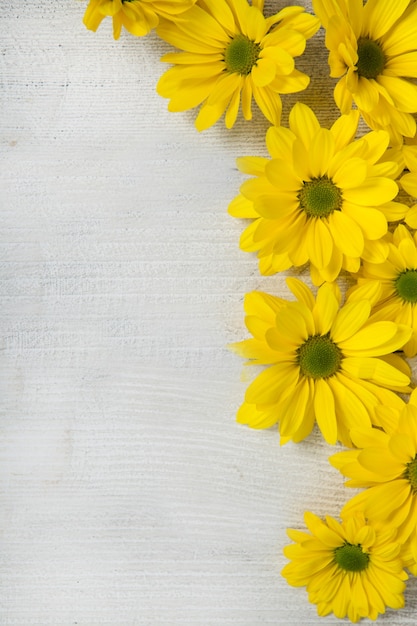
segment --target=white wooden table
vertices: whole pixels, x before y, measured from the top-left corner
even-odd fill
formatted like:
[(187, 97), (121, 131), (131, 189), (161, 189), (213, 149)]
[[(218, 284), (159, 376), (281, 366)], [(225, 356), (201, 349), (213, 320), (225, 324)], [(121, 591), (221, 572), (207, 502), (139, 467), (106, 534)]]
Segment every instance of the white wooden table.
[[(235, 168), (235, 156), (265, 153), (264, 136), (268, 124), (259, 116), (228, 131), (221, 123), (201, 135), (193, 128), (194, 113), (170, 114), (154, 87), (164, 68), (158, 57), (170, 48), (152, 35), (141, 40), (125, 34), (115, 43), (107, 20), (94, 35), (81, 24), (85, 3), (71, 0), (2, 0), (1, 7), (1, 342), (1, 490), (0, 625), (5, 626), (235, 626), (340, 624), (336, 618), (319, 619), (304, 590), (289, 588), (280, 574), (287, 527), (301, 527), (304, 509), (336, 516), (348, 495), (339, 474), (326, 461), (332, 450), (314, 433), (305, 443), (280, 448), (277, 430), (256, 432), (235, 424), (235, 414), (246, 387), (241, 360), (227, 349), (227, 343), (245, 338), (242, 303), (245, 292), (257, 289), (288, 295), (283, 276), (260, 278), (255, 258), (238, 250), (238, 238), (244, 226), (225, 212), (244, 177)], [(303, 94), (285, 98), (285, 115), (297, 98), (313, 106), (322, 122), (336, 118), (321, 35), (309, 42), (309, 56), (297, 63), (314, 76), (314, 85)], [(415, 625), (417, 605), (415, 579), (408, 584), (405, 610), (379, 618), (386, 625)], [(266, 9), (281, 7), (289, 2), (270, 2)]]

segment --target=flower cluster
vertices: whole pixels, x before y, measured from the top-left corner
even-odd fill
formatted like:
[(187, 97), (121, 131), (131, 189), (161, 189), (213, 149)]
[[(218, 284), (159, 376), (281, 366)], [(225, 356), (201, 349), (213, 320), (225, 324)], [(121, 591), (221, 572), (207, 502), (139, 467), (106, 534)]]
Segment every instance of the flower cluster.
[[(238, 169), (248, 177), (229, 206), (230, 215), (246, 222), (240, 240), (241, 250), (257, 255), (261, 275), (309, 271), (312, 288), (299, 278), (288, 276), (289, 300), (256, 290), (245, 296), (246, 325), (251, 337), (231, 346), (241, 356), (262, 369), (248, 386), (236, 420), (258, 430), (278, 425), (281, 443), (301, 442), (317, 427), (328, 444), (347, 448), (331, 455), (329, 463), (348, 479), (346, 486), (361, 489), (340, 511), (340, 521), (328, 515), (324, 520), (307, 511), (304, 518), (307, 530), (288, 530), (292, 543), (283, 550), (289, 561), (281, 572), (291, 586), (304, 586), (319, 615), (332, 614), (355, 622), (403, 607), (406, 579), (417, 574), (417, 392), (414, 388), (409, 359), (417, 355), (417, 2), (413, 0), (312, 0), (312, 15), (301, 6), (287, 6), (271, 16), (265, 16), (262, 0), (90, 0), (83, 21), (94, 32), (106, 16), (112, 17), (114, 38), (119, 39), (122, 28), (139, 37), (152, 31), (175, 49), (160, 59), (170, 65), (155, 87), (174, 113), (196, 108), (195, 128), (203, 132), (223, 118), (226, 128), (232, 128), (239, 116), (251, 121), (254, 105), (270, 124), (265, 139), (269, 157), (254, 155), (237, 158)], [(307, 42), (320, 28), (324, 30), (330, 77), (335, 78), (333, 100), (340, 115), (329, 129), (321, 126), (314, 110), (298, 101), (289, 112), (288, 125), (282, 125), (282, 95), (303, 92), (311, 78), (297, 68), (297, 58), (305, 53)], [(350, 284), (342, 295), (339, 278)]]

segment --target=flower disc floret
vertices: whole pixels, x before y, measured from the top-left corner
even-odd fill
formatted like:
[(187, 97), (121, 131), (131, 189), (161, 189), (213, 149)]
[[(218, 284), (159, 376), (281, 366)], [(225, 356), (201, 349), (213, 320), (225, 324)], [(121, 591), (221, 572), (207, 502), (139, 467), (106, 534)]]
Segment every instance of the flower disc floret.
[(357, 45), (358, 60), (356, 65), (357, 67), (358, 75), (368, 79), (376, 79), (383, 71), (385, 64), (385, 55), (379, 43), (368, 38), (359, 38)]
[(339, 347), (330, 339), (329, 334), (324, 335), (315, 335), (308, 338), (297, 350), (297, 358), (300, 369), (302, 375), (316, 379), (323, 378), (327, 378), (334, 375), (339, 370), (342, 357)]
[(334, 552), (334, 559), (339, 568), (345, 571), (354, 572), (360, 572), (367, 568), (369, 564), (369, 554), (363, 550), (360, 544), (354, 545), (347, 542), (342, 546), (337, 547)]
[(335, 210), (340, 209), (342, 202), (342, 195), (340, 191), (334, 183), (326, 177), (321, 177), (303, 183), (303, 186), (299, 193), (300, 208), (310, 217), (327, 217)]
[(412, 270), (407, 270), (401, 273), (395, 281), (395, 285), (398, 296), (405, 302), (407, 302), (415, 304), (417, 301), (417, 269), (410, 269)]
[(404, 478), (410, 483), (413, 493), (417, 495), (417, 455), (413, 460), (406, 464), (406, 468), (404, 474)]
[(235, 73), (246, 76), (251, 72), (258, 59), (261, 48), (260, 44), (256, 43), (243, 35), (238, 35), (233, 38), (227, 47), (224, 54), (226, 67), (228, 72)]

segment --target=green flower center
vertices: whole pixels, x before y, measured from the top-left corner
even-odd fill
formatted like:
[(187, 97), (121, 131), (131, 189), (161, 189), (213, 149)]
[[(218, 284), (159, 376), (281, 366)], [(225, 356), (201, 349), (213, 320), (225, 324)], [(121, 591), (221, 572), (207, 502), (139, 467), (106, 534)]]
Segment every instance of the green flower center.
[(323, 218), (328, 217), (334, 210), (340, 210), (342, 203), (342, 195), (340, 189), (329, 179), (325, 176), (302, 183), (303, 188), (299, 191), (298, 196), (301, 208), (304, 210), (308, 217)]
[(405, 302), (413, 303), (417, 303), (417, 270), (411, 269), (403, 272), (398, 276), (395, 282), (395, 285), (398, 296)]
[(332, 377), (339, 369), (342, 358), (342, 354), (340, 348), (332, 341), (328, 333), (325, 335), (314, 335), (309, 337), (297, 350), (297, 361), (301, 371), (304, 376), (316, 379)]
[(361, 545), (353, 545), (346, 542), (344, 545), (339, 547), (334, 550), (334, 559), (337, 565), (342, 569), (346, 571), (359, 572), (367, 568), (369, 563), (369, 555), (363, 551)]
[(404, 473), (404, 478), (405, 478), (410, 482), (411, 486), (412, 489), (414, 493), (417, 493), (417, 455), (413, 460), (406, 465), (406, 469)]
[(357, 50), (358, 56), (357, 68), (359, 76), (369, 79), (375, 79), (383, 70), (385, 66), (385, 56), (380, 44), (367, 38), (360, 38), (358, 41), (358, 46)]
[(238, 35), (232, 39), (226, 48), (224, 57), (227, 70), (231, 73), (237, 73), (243, 75), (247, 75), (251, 73), (252, 68), (256, 63), (259, 57), (261, 46), (243, 35)]

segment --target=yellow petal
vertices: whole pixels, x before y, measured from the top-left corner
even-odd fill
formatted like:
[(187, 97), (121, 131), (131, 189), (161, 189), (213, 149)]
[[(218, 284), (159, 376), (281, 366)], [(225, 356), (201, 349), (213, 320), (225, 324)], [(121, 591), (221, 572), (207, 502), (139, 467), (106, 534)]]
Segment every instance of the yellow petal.
[(246, 390), (245, 401), (250, 404), (274, 404), (285, 398), (292, 390), (298, 379), (298, 368), (291, 364), (284, 362), (269, 367), (259, 374)]
[(290, 163), (281, 159), (273, 159), (267, 163), (265, 170), (266, 176), (271, 183), (281, 191), (290, 192), (288, 191), (296, 192), (300, 190), (303, 183), (298, 176), (296, 176)]
[(332, 133), (326, 129), (319, 129), (312, 139), (309, 150), (309, 158), (311, 177), (316, 178), (322, 177), (327, 171), (335, 150), (335, 143)]
[(378, 209), (361, 206), (345, 201), (343, 205), (343, 213), (345, 214), (355, 221), (360, 227), (364, 235), (367, 239), (374, 240), (379, 239), (385, 235), (388, 227), (385, 215)]
[(302, 378), (298, 383), (290, 397), (287, 398), (286, 402), (280, 404), (279, 412), (280, 418), (280, 423), (279, 432), (282, 437), (291, 437), (300, 428), (302, 421), (303, 423), (305, 413), (309, 400), (310, 393), (308, 381)]
[(258, 106), (267, 119), (274, 125), (279, 126), (281, 121), (282, 106), (282, 102), (279, 94), (274, 91), (267, 86), (260, 88), (253, 84), (253, 95)]
[(389, 449), (393, 456), (397, 459), (400, 464), (404, 465), (410, 462), (415, 458), (417, 450), (411, 438), (404, 434), (394, 434), (390, 439), (388, 445)]
[[(379, 91), (374, 80), (369, 80), (361, 76), (358, 81), (358, 87), (350, 90), (354, 93), (354, 99), (361, 112), (368, 113), (373, 111), (378, 104), (379, 98), (380, 96)], [(356, 73), (355, 75), (355, 81), (356, 79)]]
[(333, 124), (330, 130), (335, 140), (335, 151), (337, 152), (350, 143), (356, 134), (359, 122), (360, 115), (358, 110), (352, 110), (349, 114), (340, 116)]
[(272, 427), (278, 420), (278, 415), (275, 407), (265, 407), (259, 408), (253, 404), (243, 403), (239, 409), (236, 416), (236, 421), (241, 424), (247, 425), (252, 428), (257, 429), (264, 429)]
[(417, 78), (417, 51), (413, 51), (393, 58), (388, 58), (385, 64), (384, 74), (390, 76), (395, 76), (412, 77)]
[(344, 341), (338, 343), (345, 356), (379, 356), (393, 351), (385, 347), (397, 341), (398, 332), (398, 325), (391, 321), (381, 321), (370, 324), (356, 332), (355, 335)]
[(257, 7), (253, 6), (249, 6), (245, 12), (245, 30), (244, 34), (246, 34), (250, 40), (254, 41), (259, 43), (263, 37), (266, 33), (267, 28), (265, 19), (261, 11)]
[(378, 358), (364, 357), (348, 357), (343, 359), (341, 364), (342, 370), (354, 378), (365, 379), (387, 387), (399, 387), (408, 385), (410, 381), (409, 377), (390, 365)]
[(233, 94), (225, 115), (225, 125), (228, 129), (232, 128), (236, 121), (238, 113), (240, 102), (240, 90), (237, 89)]
[(347, 431), (358, 426), (364, 428), (368, 426), (371, 427), (371, 422), (368, 410), (358, 397), (347, 387), (343, 383), (339, 375), (328, 378), (328, 384), (332, 390), (335, 401), (338, 425), (344, 425)]
[(415, 172), (405, 174), (400, 180), (400, 183), (403, 188), (410, 195), (416, 198), (417, 196), (417, 173)]
[(329, 175), (336, 186), (342, 189), (346, 189), (354, 187), (361, 184), (365, 181), (367, 174), (367, 163), (363, 159), (357, 158), (352, 158), (341, 163), (334, 172), (331, 163), (329, 167)]
[(267, 158), (255, 156), (248, 156), (246, 157), (237, 157), (236, 161), (239, 171), (249, 175), (256, 176), (260, 176), (264, 175), (265, 167), (268, 162)]
[(257, 62), (252, 68), (251, 72), (251, 76), (254, 83), (257, 87), (263, 87), (271, 83), (275, 77), (276, 71), (276, 65), (272, 59), (266, 58), (260, 58)]
[(320, 269), (327, 266), (331, 260), (333, 248), (333, 240), (328, 228), (324, 221), (318, 218), (312, 218), (309, 223), (306, 235), (306, 243), (309, 256), (313, 264)]
[(322, 379), (318, 379), (315, 383), (314, 400), (314, 407), (317, 423), (327, 443), (331, 444), (335, 444), (337, 440), (337, 423), (336, 418), (334, 396), (329, 386), (326, 381)]
[(363, 9), (363, 19), (365, 27), (373, 39), (378, 39), (387, 33), (389, 30), (403, 14), (409, 4), (410, 0), (385, 0), (382, 2), (379, 0), (368, 0)]
[(306, 307), (312, 310), (314, 306), (315, 302), (314, 296), (311, 291), (303, 281), (299, 279), (291, 277), (286, 278), (287, 285), (298, 301), (304, 303)]
[(304, 515), (304, 520), (307, 527), (311, 533), (327, 546), (331, 548), (335, 548), (343, 544), (343, 539), (334, 530), (329, 528), (318, 516), (308, 511), (306, 511)]
[(392, 180), (387, 178), (377, 177), (369, 177), (365, 182), (354, 188), (344, 190), (343, 197), (350, 202), (362, 206), (369, 206), (371, 207), (380, 205), (390, 201), (398, 194), (398, 185)]
[(307, 105), (297, 102), (292, 109), (289, 116), (289, 123), (291, 131), (302, 141), (307, 149), (308, 149), (313, 138), (320, 128), (320, 125), (314, 113)]
[(256, 213), (266, 219), (271, 220), (281, 220), (295, 213), (298, 207), (298, 202), (295, 194), (292, 194), (288, 192), (281, 192), (277, 191), (275, 194), (261, 195), (256, 198), (253, 204)]
[(281, 126), (277, 127), (271, 126), (266, 133), (266, 144), (271, 157), (287, 161), (292, 160), (292, 147), (295, 140), (294, 134), (288, 129)]
[(404, 471), (404, 465), (396, 460), (389, 452), (387, 448), (371, 447), (367, 447), (358, 454), (358, 462), (368, 470), (383, 477), (385, 481), (393, 480), (400, 477)]
[(290, 303), (288, 306), (277, 312), (276, 319), (276, 326), (275, 330), (277, 334), (270, 334), (270, 346), (277, 350), (280, 350), (280, 338), (282, 337), (295, 348), (301, 345), (310, 335), (305, 318), (297, 308), (296, 303)]
[(261, 51), (260, 55), (260, 59), (266, 59), (271, 60), (274, 64), (274, 72), (272, 78), (274, 78), (278, 68), (278, 73), (288, 75), (286, 74), (291, 74), (294, 69), (295, 65), (293, 57), (285, 50), (277, 46), (268, 46)]
[(338, 300), (329, 286), (326, 284), (319, 288), (313, 310), (313, 315), (317, 332), (323, 335), (327, 333), (332, 326), (339, 308)]
[(195, 125), (198, 131), (202, 131), (207, 129), (215, 124), (224, 113), (228, 103), (226, 102), (221, 102), (214, 105), (210, 105), (204, 104), (201, 108), (199, 113), (195, 121)]
[(363, 250), (364, 244), (364, 238), (360, 227), (347, 215), (345, 215), (343, 211), (334, 211), (328, 218), (330, 232), (337, 247), (344, 255), (355, 258), (360, 256)]
[(381, 75), (377, 78), (383, 87), (384, 86), (390, 94), (393, 99), (396, 106), (400, 111), (405, 112), (413, 113), (416, 111), (417, 89), (417, 85), (405, 79), (389, 76)]

